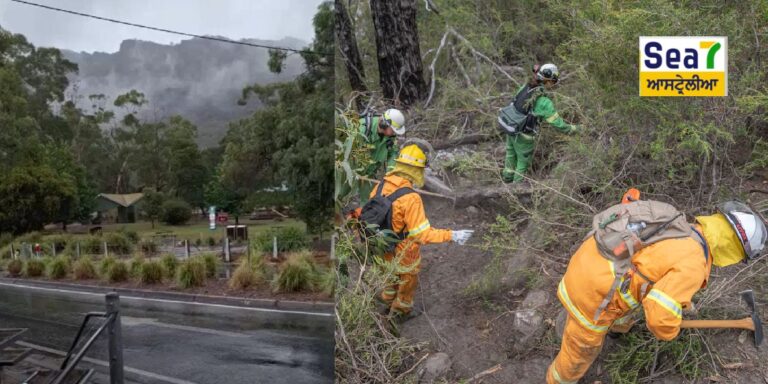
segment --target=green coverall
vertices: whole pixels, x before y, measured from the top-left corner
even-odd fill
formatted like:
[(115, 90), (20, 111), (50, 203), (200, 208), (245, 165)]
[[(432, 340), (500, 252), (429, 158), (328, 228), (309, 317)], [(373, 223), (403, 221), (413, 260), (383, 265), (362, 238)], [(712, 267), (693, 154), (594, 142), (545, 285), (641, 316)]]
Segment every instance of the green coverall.
[[(505, 165), (502, 175), (504, 182), (517, 182), (523, 180), (523, 175), (530, 166), (531, 159), (535, 144), (535, 134), (527, 134), (523, 132), (507, 136)], [(558, 114), (551, 99), (545, 95), (539, 95), (531, 112), (536, 118), (536, 124), (543, 120), (552, 125), (560, 131), (569, 134), (577, 131), (577, 126), (566, 123)], [(524, 86), (518, 90), (518, 94), (525, 87)]]
[[(378, 173), (385, 167), (387, 172), (392, 170), (395, 165), (395, 160), (398, 153), (398, 148), (395, 137), (382, 136), (378, 132), (378, 127), (380, 116), (371, 116), (370, 131), (366, 136), (367, 128), (365, 118), (361, 118), (359, 132), (365, 138), (366, 144), (371, 153), (371, 162), (363, 169), (363, 176), (372, 179), (378, 179), (383, 176)], [(361, 180), (359, 186), (360, 206), (364, 205), (368, 200), (374, 184)]]

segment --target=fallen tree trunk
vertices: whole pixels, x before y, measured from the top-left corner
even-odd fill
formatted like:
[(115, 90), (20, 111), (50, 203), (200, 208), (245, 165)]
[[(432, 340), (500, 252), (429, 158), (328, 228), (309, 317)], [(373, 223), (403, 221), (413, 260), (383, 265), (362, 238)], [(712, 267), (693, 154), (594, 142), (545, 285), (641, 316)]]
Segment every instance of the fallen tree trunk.
[(470, 190), (454, 195), (455, 201), (455, 208), (465, 208), (474, 205), (484, 205), (480, 204), (485, 200), (498, 200), (510, 195), (515, 195), (519, 197), (522, 197), (531, 195), (531, 188), (522, 188), (511, 185), (503, 185), (496, 187), (484, 187)]
[(438, 150), (447, 149), (461, 145), (476, 144), (487, 141), (493, 140), (496, 138), (492, 135), (484, 134), (471, 134), (461, 137), (461, 138), (433, 144), (433, 149)]

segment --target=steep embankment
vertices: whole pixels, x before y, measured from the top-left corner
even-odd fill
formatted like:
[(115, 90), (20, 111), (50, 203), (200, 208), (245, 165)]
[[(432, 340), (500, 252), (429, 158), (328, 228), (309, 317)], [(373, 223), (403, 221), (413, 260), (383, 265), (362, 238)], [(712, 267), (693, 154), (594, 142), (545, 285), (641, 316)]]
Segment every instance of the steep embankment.
[[(451, 172), (443, 172), (456, 195), (473, 198), (474, 204), (467, 197), (460, 206), (444, 199), (425, 197), (427, 213), (434, 228), (476, 229), (474, 238), (464, 248), (453, 244), (430, 245), (422, 248), (423, 265), (415, 304), (425, 312), (402, 325), (401, 335), (414, 341), (428, 343), (427, 349), (433, 357), (440, 353), (446, 353), (450, 362), (433, 363), (445, 369), (450, 380), (491, 383), (542, 383), (547, 367), (560, 349), (556, 329), (562, 308), (556, 296), (556, 287), (566, 268), (570, 253), (578, 244), (556, 244), (554, 252), (525, 208), (561, 197), (534, 182), (534, 187), (529, 191), (505, 187), (490, 175), (477, 174), (463, 177)], [(634, 382), (638, 380), (667, 383), (689, 382), (716, 382), (764, 383), (768, 372), (768, 352), (754, 347), (751, 334), (736, 330), (710, 331), (684, 331), (676, 341), (669, 343), (654, 341), (641, 321), (630, 335), (617, 339), (607, 338), (602, 352), (583, 381), (588, 383)], [(735, 299), (738, 291), (745, 288), (755, 289), (758, 301), (766, 301), (765, 260), (749, 265), (714, 271), (708, 288), (697, 295), (694, 301), (700, 305), (698, 318), (741, 318), (746, 310)], [(437, 157), (443, 159), (492, 151), (498, 144), (486, 143), (448, 149)], [(764, 307), (758, 307), (761, 318), (768, 316)]]

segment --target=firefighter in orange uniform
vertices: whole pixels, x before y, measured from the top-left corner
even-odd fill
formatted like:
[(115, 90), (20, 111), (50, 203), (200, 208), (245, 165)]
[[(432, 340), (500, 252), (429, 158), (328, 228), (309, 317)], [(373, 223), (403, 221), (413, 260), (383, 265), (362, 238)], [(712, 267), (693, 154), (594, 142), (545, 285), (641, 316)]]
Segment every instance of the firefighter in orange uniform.
[[(426, 215), (421, 197), (416, 193), (409, 193), (400, 197), (392, 203), (392, 230), (396, 233), (404, 233), (404, 240), (397, 244), (394, 253), (388, 253), (384, 255), (385, 260), (397, 262), (396, 271), (398, 282), (385, 288), (381, 295), (381, 299), (389, 304), (389, 314), (407, 319), (417, 316), (420, 312), (413, 308), (414, 295), (418, 282), (421, 261), (420, 246), (426, 244), (453, 241), (463, 246), (472, 234), (473, 230), (449, 230), (432, 228)], [(400, 149), (394, 169), (387, 173), (383, 180), (382, 195), (387, 196), (403, 188), (423, 187), (424, 181), (424, 174), (427, 163), (427, 155), (418, 145), (412, 144)], [(376, 184), (369, 198), (374, 198), (380, 186)]]
[(637, 271), (628, 281), (629, 290), (617, 289), (597, 320), (593, 316), (614, 284), (613, 264), (600, 254), (594, 236), (585, 241), (571, 258), (566, 272), (559, 285), (557, 294), (567, 313), (560, 351), (548, 369), (546, 377), (547, 383), (577, 383), (585, 374), (601, 350), (606, 332), (625, 333), (631, 328), (633, 310), (642, 307), (648, 328), (659, 340), (672, 340), (679, 334), (683, 310), (691, 306), (692, 296), (700, 289), (706, 286), (712, 264), (722, 267), (757, 257), (762, 250), (767, 236), (765, 224), (746, 205), (736, 202), (729, 202), (720, 206), (717, 213), (707, 216), (697, 216), (691, 237), (668, 239), (649, 245), (636, 252), (631, 260)]

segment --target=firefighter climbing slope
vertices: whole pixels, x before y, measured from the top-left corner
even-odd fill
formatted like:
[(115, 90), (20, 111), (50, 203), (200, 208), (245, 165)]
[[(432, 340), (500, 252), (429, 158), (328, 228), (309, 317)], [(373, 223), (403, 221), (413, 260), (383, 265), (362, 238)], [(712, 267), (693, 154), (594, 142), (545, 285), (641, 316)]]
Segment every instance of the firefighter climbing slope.
[(422, 199), (412, 188), (423, 186), (425, 169), (428, 164), (426, 150), (414, 143), (403, 148), (396, 159), (394, 168), (377, 184), (371, 193), (369, 202), (364, 206), (359, 219), (366, 224), (375, 224), (381, 229), (394, 234), (393, 244), (385, 254), (383, 259), (395, 263), (397, 279), (395, 283), (385, 288), (380, 298), (389, 305), (388, 313), (393, 316), (407, 319), (420, 314), (413, 306), (414, 293), (418, 283), (418, 276), (421, 265), (420, 247), (425, 244), (453, 241), (462, 246), (472, 236), (473, 230), (449, 230), (432, 228), (426, 216)]
[(524, 175), (529, 168), (535, 144), (535, 139), (538, 134), (538, 126), (542, 119), (564, 133), (573, 134), (579, 131), (578, 126), (566, 123), (558, 114), (551, 99), (547, 96), (546, 91), (554, 88), (559, 81), (559, 71), (554, 64), (549, 63), (541, 66), (535, 65), (533, 69), (533, 77), (528, 83), (519, 89), (512, 103), (508, 106), (501, 109), (498, 121), (501, 131), (506, 134), (506, 155), (502, 178), (505, 183), (522, 181)]
[(691, 307), (691, 299), (698, 290), (706, 286), (712, 265), (723, 267), (757, 257), (763, 249), (767, 236), (765, 224), (750, 208), (741, 203), (733, 201), (721, 204), (715, 214), (696, 217), (693, 225), (687, 223), (684, 215), (666, 203), (638, 200), (638, 193), (632, 198), (625, 198), (621, 204), (609, 208), (593, 218), (593, 231), (571, 258), (567, 269), (559, 285), (557, 294), (567, 313), (560, 351), (548, 369), (546, 378), (548, 383), (576, 383), (587, 371), (601, 350), (607, 332), (625, 333), (631, 329), (633, 312), (640, 308), (644, 314), (648, 329), (660, 340), (672, 340), (679, 334), (683, 311)]

